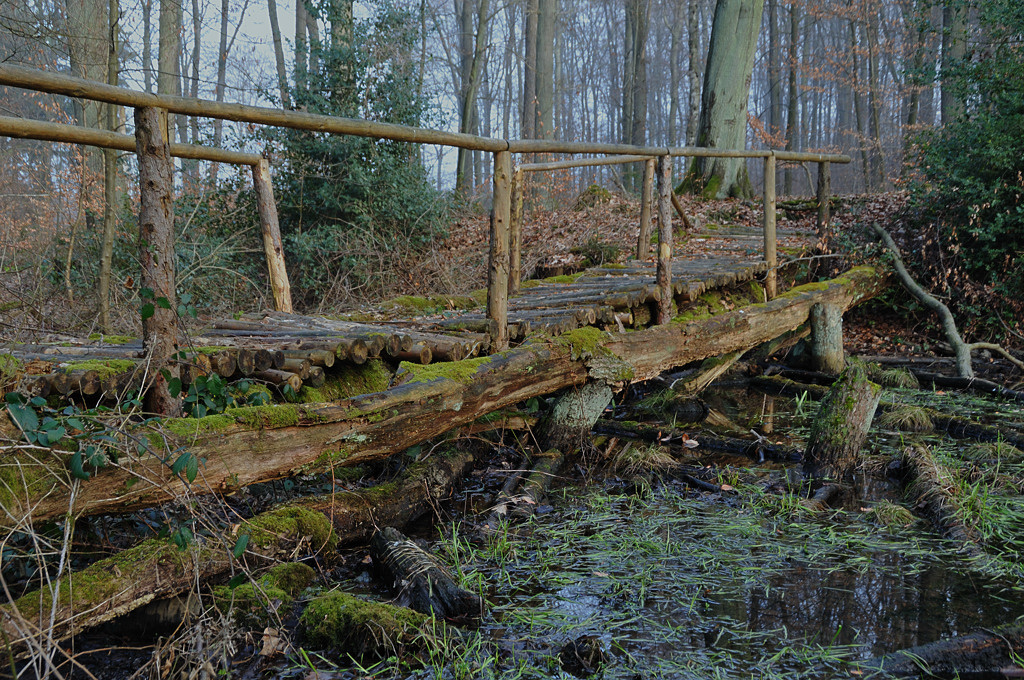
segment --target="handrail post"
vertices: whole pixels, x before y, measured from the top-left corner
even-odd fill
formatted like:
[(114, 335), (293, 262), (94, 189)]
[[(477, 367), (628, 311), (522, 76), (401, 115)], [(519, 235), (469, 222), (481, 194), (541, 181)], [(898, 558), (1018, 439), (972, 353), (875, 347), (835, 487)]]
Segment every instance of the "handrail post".
[(146, 392), (145, 406), (147, 411), (164, 416), (180, 415), (180, 401), (170, 393), (169, 381), (180, 377), (180, 368), (173, 358), (177, 351), (176, 297), (173, 192), (173, 164), (169, 148), (167, 110), (150, 107), (137, 107), (134, 112), (136, 143), (139, 171), (140, 201), (139, 223), (140, 287), (150, 292), (152, 299), (145, 300), (142, 317), (143, 347), (150, 359), (152, 379)]
[(830, 162), (823, 161), (818, 163), (817, 194), (818, 211), (817, 216), (817, 231), (819, 239), (819, 246), (824, 247), (829, 235), (830, 215), (831, 184), (830, 177)]
[(671, 309), (673, 298), (671, 263), (672, 253), (671, 195), (672, 189), (672, 156), (664, 155), (657, 158), (658, 189), (659, 193), (658, 208), (659, 229), (658, 234), (658, 253), (656, 283), (659, 293), (657, 324), (667, 324), (671, 319)]
[(285, 264), (277, 210), (270, 176), (269, 163), (266, 159), (263, 159), (251, 166), (263, 241), (270, 281), (276, 310), (282, 312), (289, 313), (293, 311), (289, 280)]
[(519, 294), (522, 274), (521, 269), (521, 234), (523, 222), (524, 187), (524, 173), (521, 167), (517, 166), (512, 175), (510, 220), (509, 231), (509, 255), (510, 259), (508, 291), (509, 295)]
[(767, 267), (765, 283), (765, 292), (767, 300), (773, 299), (777, 293), (777, 263), (776, 240), (776, 159), (774, 152), (764, 158), (764, 189), (763, 193), (764, 207), (763, 235), (764, 241), (764, 257)]
[(509, 342), (508, 325), (509, 236), (509, 229), (511, 206), (511, 153), (507, 151), (499, 151), (494, 153), (493, 194), (493, 204), (490, 227), (487, 309), (487, 317), (496, 323), (496, 334), (491, 339), (491, 352), (506, 350)]
[(656, 161), (654, 158), (646, 159), (643, 179), (640, 224), (636, 253), (636, 258), (641, 261), (647, 258), (650, 248), (651, 220), (651, 206), (653, 198), (653, 179)]

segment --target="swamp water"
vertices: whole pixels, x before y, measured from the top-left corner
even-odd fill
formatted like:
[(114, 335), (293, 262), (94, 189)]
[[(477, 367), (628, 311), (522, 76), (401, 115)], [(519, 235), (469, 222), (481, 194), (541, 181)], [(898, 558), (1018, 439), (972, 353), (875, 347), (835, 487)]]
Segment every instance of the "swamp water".
[[(785, 678), (849, 676), (858, 661), (984, 627), (1010, 623), (1024, 614), (1024, 592), (1018, 579), (981, 575), (923, 522), (890, 530), (875, 522), (867, 500), (845, 511), (810, 512), (793, 495), (776, 493), (785, 472), (778, 464), (760, 465), (731, 457), (697, 457), (674, 450), (712, 468), (726, 491), (708, 494), (655, 476), (627, 484), (611, 480), (563, 487), (552, 493), (551, 506), (527, 523), (480, 536), (458, 520), (442, 526), (430, 543), (445, 563), (455, 565), (463, 586), (483, 593), (490, 606), (481, 626), (418, 669), (391, 661), (360, 669), (314, 664), (330, 677), (499, 678), (572, 678), (559, 667), (559, 649), (583, 635), (598, 642), (608, 658), (598, 678)], [(717, 400), (727, 419), (794, 438), (785, 442), (797, 448), (815, 404), (732, 391)], [(885, 481), (864, 478), (858, 487), (872, 498), (900, 499)], [(903, 439), (891, 434), (871, 437), (870, 452), (890, 456)]]

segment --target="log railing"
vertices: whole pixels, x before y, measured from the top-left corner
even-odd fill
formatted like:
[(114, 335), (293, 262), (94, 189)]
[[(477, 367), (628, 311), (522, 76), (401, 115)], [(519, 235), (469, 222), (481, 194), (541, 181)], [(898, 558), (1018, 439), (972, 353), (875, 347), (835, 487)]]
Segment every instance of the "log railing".
[[(671, 157), (764, 158), (766, 178), (774, 175), (776, 161), (818, 162), (819, 231), (828, 228), (829, 163), (850, 163), (849, 156), (766, 150), (730, 150), (689, 147), (660, 147), (547, 140), (509, 140), (324, 115), (140, 92), (71, 76), (0, 63), (0, 84), (140, 109), (153, 107), (163, 112), (296, 129), (415, 143), (442, 145), (494, 153), (493, 208), (490, 233), (487, 314), (498, 326), (492, 349), (506, 349), (508, 341), (507, 324), (508, 295), (518, 292), (520, 275), (520, 238), (523, 172), (618, 163), (645, 161), (644, 205), (651, 206), (655, 168), (657, 163), (659, 229), (658, 284), (669, 285), (671, 248)], [(267, 162), (258, 155), (220, 149), (170, 143), (170, 156), (248, 165), (253, 169), (275, 306), (290, 310), (290, 298)], [(135, 152), (141, 156), (145, 152), (135, 138), (112, 132), (0, 116), (0, 135), (89, 145)], [(771, 296), (775, 290), (774, 182), (765, 182), (765, 258), (769, 267), (767, 290)], [(522, 165), (513, 172), (511, 161), (512, 153), (602, 154), (609, 157)], [(637, 245), (637, 257), (646, 258), (651, 218), (649, 209), (641, 218), (641, 240)], [(662, 295), (658, 321), (667, 321), (672, 295)], [(141, 186), (142, 204), (159, 199), (159, 190)]]

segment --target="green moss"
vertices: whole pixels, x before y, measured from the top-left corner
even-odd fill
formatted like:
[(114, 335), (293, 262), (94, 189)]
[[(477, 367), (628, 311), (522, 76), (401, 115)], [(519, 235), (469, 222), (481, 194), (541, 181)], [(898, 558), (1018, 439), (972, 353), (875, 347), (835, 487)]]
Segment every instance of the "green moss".
[(229, 415), (219, 414), (198, 418), (176, 418), (163, 420), (161, 424), (164, 430), (183, 438), (194, 438), (202, 434), (206, 434), (226, 429), (236, 424), (237, 420)]
[(586, 273), (581, 271), (573, 274), (560, 275), (549, 277), (542, 279), (542, 283), (547, 283), (570, 284), (575, 282)]
[(101, 360), (89, 360), (69, 363), (67, 367), (67, 371), (95, 371), (100, 380), (115, 377), (134, 370), (136, 365), (135, 361), (128, 359), (105, 359)]
[(346, 593), (332, 591), (311, 601), (299, 620), (306, 639), (311, 646), (336, 648), (340, 653), (360, 657), (374, 658), (399, 653), (403, 650), (414, 651), (428, 644), (432, 636), (431, 632), (440, 626), (431, 617), (406, 608), (366, 601)]
[(403, 383), (429, 382), (440, 379), (447, 379), (466, 384), (472, 381), (480, 369), (491, 361), (493, 357), (477, 357), (453, 362), (440, 362), (424, 365), (407, 362), (402, 362), (399, 367), (398, 375), (402, 378)]
[[(101, 560), (61, 580), (57, 599), (59, 607), (72, 607), (76, 611), (82, 611), (112, 597), (124, 589), (126, 580), (135, 574), (148, 573), (157, 565), (166, 574), (191, 572), (193, 553), (180, 550), (166, 540), (149, 539), (133, 547)], [(40, 610), (48, 615), (53, 601), (51, 590), (44, 588), (21, 597), (14, 604), (27, 620), (39, 623)], [(211, 551), (201, 548), (199, 556), (200, 562), (218, 559)]]
[(274, 404), (272, 405), (237, 407), (225, 409), (224, 415), (231, 417), (251, 428), (268, 428), (273, 429), (294, 426), (300, 422), (300, 408), (291, 404)]
[(36, 462), (31, 458), (23, 456), (17, 453), (5, 453), (0, 468), (0, 507), (12, 510), (21, 507), (25, 499), (36, 499), (52, 489), (58, 481), (57, 474)]
[(626, 269), (626, 264), (611, 262), (607, 262), (603, 264), (602, 263), (601, 268), (606, 269)]
[(215, 354), (223, 351), (233, 349), (225, 346), (201, 346), (192, 348), (189, 351), (196, 354), (209, 355)]
[(324, 385), (318, 388), (303, 387), (298, 394), (299, 401), (308, 403), (337, 401), (359, 395), (380, 392), (387, 389), (393, 376), (391, 369), (382, 359), (371, 359), (362, 365), (336, 364)]
[(436, 305), (428, 298), (416, 296), (407, 295), (394, 298), (382, 304), (382, 307), (400, 311), (421, 312), (432, 311), (436, 309)]
[(610, 334), (594, 327), (583, 327), (566, 333), (554, 339), (555, 343), (568, 348), (573, 358), (593, 356), (602, 349), (602, 343), (610, 338)]
[(258, 578), (255, 583), (245, 583), (233, 589), (228, 586), (218, 586), (213, 589), (214, 601), (218, 608), (225, 612), (231, 611), (238, 621), (246, 625), (259, 626), (273, 619), (281, 609), (288, 607), (297, 596), (314, 580), (316, 573), (311, 567), (303, 563), (292, 562), (277, 565)]
[(251, 543), (259, 548), (279, 547), (283, 544), (293, 544), (304, 538), (308, 537), (313, 550), (333, 550), (338, 542), (329, 519), (323, 513), (296, 506), (286, 506), (263, 513), (243, 523), (240, 532), (248, 533)]
[(89, 341), (101, 341), (108, 344), (116, 344), (120, 345), (135, 341), (137, 339), (133, 337), (125, 335), (106, 335), (99, 333), (93, 333), (88, 336)]
[[(352, 455), (352, 451), (350, 447), (344, 446), (323, 451), (315, 460), (313, 464), (303, 469), (303, 472), (312, 472), (332, 468), (335, 464), (343, 462)], [(339, 468), (341, 470), (358, 469), (356, 468)]]
[(601, 204), (610, 202), (612, 198), (612, 193), (607, 189), (596, 184), (592, 184), (578, 196), (573, 209), (579, 211)]

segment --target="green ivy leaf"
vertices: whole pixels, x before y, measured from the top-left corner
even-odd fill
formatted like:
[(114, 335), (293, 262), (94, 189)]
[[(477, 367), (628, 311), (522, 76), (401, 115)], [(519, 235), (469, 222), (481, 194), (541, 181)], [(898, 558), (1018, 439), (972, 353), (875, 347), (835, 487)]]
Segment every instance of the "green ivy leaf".
[(186, 478), (190, 484), (194, 482), (198, 474), (198, 460), (195, 455), (190, 455), (185, 469)]
[(31, 407), (25, 404), (9, 403), (7, 408), (12, 419), (18, 427), (27, 433), (34, 431), (39, 428), (39, 420), (35, 410)]
[(153, 303), (147, 303), (142, 306), (140, 311), (142, 320), (146, 320), (152, 317), (155, 313), (155, 309)]
[(75, 452), (72, 456), (69, 462), (69, 467), (72, 474), (76, 479), (86, 480), (90, 478), (90, 474), (84, 470), (83, 463), (83, 456), (81, 452)]
[(249, 533), (242, 533), (238, 538), (232, 552), (233, 558), (237, 560), (243, 555), (249, 541)]

